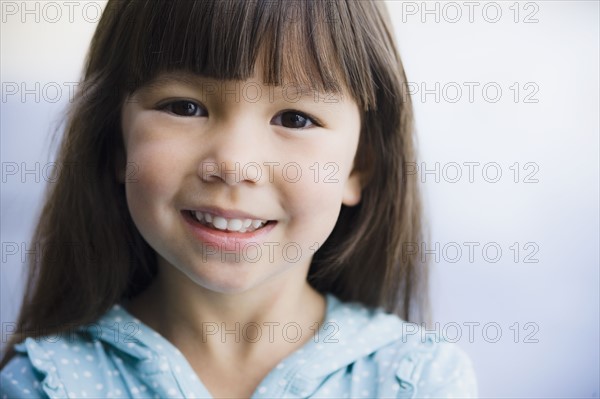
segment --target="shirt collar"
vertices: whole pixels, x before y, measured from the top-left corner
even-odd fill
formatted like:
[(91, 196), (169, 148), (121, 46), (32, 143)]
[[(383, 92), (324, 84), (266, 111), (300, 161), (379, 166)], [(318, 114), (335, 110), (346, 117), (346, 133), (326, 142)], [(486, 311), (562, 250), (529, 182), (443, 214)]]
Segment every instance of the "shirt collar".
[[(288, 363), (301, 357), (311, 360), (297, 366), (295, 371), (307, 379), (321, 378), (349, 365), (357, 360), (375, 352), (380, 348), (400, 339), (403, 321), (394, 315), (385, 313), (380, 309), (369, 309), (358, 303), (344, 303), (331, 294), (326, 294), (327, 308), (325, 320), (317, 335), (298, 350), (287, 357), (284, 362)], [(82, 327), (93, 339), (99, 340), (140, 361), (151, 361), (171, 352), (178, 356), (184, 357), (177, 348), (157, 332), (133, 316), (121, 304), (116, 304), (95, 323)], [(164, 347), (165, 351), (158, 352), (157, 348)]]

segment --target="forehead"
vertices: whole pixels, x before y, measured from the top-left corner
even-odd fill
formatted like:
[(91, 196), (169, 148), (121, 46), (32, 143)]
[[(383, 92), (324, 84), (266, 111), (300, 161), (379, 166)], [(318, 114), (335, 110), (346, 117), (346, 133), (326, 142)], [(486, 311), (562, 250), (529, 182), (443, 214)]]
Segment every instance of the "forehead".
[(295, 81), (286, 81), (279, 85), (265, 83), (260, 77), (261, 75), (259, 71), (247, 80), (239, 80), (217, 79), (185, 71), (172, 71), (160, 74), (136, 90), (141, 93), (153, 92), (176, 87), (186, 87), (200, 92), (206, 95), (234, 93), (248, 95), (253, 99), (263, 95), (272, 100), (285, 100), (294, 101), (301, 98), (310, 99), (321, 102), (340, 102), (345, 96), (346, 90), (340, 91), (323, 91), (314, 86)]
[(360, 10), (348, 10), (359, 5), (342, 1), (176, 1), (132, 2), (126, 12), (132, 13), (124, 50), (128, 55), (119, 69), (126, 71), (126, 80), (134, 82), (132, 91), (154, 80), (166, 72), (183, 71), (220, 80), (247, 80), (259, 69), (264, 83), (312, 94), (347, 93), (365, 108), (374, 101), (372, 80), (364, 40), (353, 26), (352, 15), (358, 15)]

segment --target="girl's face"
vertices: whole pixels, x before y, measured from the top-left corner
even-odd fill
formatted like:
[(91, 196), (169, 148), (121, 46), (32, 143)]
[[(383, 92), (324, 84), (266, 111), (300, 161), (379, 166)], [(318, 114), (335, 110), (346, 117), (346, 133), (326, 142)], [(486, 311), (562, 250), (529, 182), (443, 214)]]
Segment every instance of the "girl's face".
[(361, 123), (358, 105), (348, 96), (314, 92), (295, 84), (280, 86), (265, 86), (257, 77), (263, 73), (258, 69), (253, 78), (242, 82), (214, 80), (182, 72), (163, 74), (131, 95), (125, 103), (122, 112), (122, 123), (128, 171), (122, 171), (129, 210), (140, 233), (158, 254), (159, 265), (175, 267), (194, 282), (209, 290), (220, 292), (243, 292), (267, 282), (306, 274), (313, 254), (331, 233), (343, 204), (354, 206), (360, 201), (359, 174), (353, 170)]

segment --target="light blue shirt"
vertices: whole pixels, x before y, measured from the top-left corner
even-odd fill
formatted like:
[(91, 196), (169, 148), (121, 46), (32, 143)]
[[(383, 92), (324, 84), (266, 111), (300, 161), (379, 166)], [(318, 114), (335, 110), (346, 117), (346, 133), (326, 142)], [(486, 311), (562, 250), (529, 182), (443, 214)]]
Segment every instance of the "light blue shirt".
[[(470, 360), (462, 350), (431, 332), (424, 333), (419, 327), (379, 310), (370, 310), (359, 304), (342, 303), (335, 296), (327, 295), (327, 312), (324, 324), (317, 335), (277, 365), (256, 388), (252, 398), (417, 398), (477, 397), (477, 389), (475, 375)], [(210, 394), (180, 351), (166, 339), (131, 315), (121, 305), (115, 305), (95, 323), (57, 337), (29, 338), (15, 346), (17, 353), (0, 373), (2, 398), (183, 398), (211, 398)], [(287, 326), (286, 334), (289, 339), (297, 339), (298, 328)]]

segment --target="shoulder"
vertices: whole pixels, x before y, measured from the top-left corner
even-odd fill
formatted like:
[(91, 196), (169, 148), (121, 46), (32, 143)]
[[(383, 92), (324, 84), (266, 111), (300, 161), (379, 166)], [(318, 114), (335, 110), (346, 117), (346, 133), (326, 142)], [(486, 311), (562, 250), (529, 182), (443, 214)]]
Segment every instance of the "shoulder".
[[(2, 379), (2, 397), (24, 397), (47, 398), (79, 396), (85, 392), (85, 388), (96, 385), (95, 381), (103, 378), (99, 360), (98, 352), (93, 344), (85, 334), (74, 334), (67, 337), (60, 335), (44, 336), (36, 338), (28, 338), (15, 346), (16, 354), (1, 371)], [(95, 394), (90, 390), (89, 394)]]
[[(391, 385), (393, 391), (398, 392), (400, 397), (439, 398), (449, 398), (454, 397), (467, 398), (478, 397), (476, 377), (472, 361), (463, 349), (456, 344), (447, 341), (440, 333), (427, 330), (421, 326), (398, 319), (400, 332), (395, 340), (377, 350), (372, 356), (383, 377), (386, 369), (392, 371), (380, 382)], [(390, 315), (391, 319), (397, 316)]]
[[(353, 362), (356, 369), (372, 370), (371, 378), (377, 378), (373, 382), (379, 393), (387, 397), (460, 397), (477, 397), (477, 386), (475, 373), (471, 360), (464, 350), (454, 343), (448, 342), (439, 331), (428, 330), (423, 326), (405, 321), (393, 314), (386, 313), (379, 309), (368, 309), (359, 304), (350, 304), (338, 302), (336, 314), (342, 342), (346, 342), (345, 346), (353, 348), (356, 355)], [(351, 377), (356, 381), (362, 381), (364, 377), (358, 375)]]
[[(55, 335), (45, 335), (35, 338), (29, 337), (15, 346), (16, 355), (8, 362), (1, 372), (2, 385), (0, 399), (14, 397), (60, 398), (67, 397), (101, 397), (118, 396), (127, 392), (127, 384), (123, 381), (136, 377), (136, 362), (141, 359), (146, 352), (144, 342), (139, 341), (131, 332), (129, 321), (117, 305), (94, 322), (83, 326), (75, 326)], [(121, 322), (115, 323), (115, 316)]]
[(391, 345), (389, 349), (382, 350), (383, 353), (389, 351), (393, 364), (394, 375), (393, 377), (399, 388), (412, 392), (414, 396), (424, 398), (453, 397), (468, 398), (477, 397), (477, 382), (472, 362), (468, 355), (456, 344), (445, 341), (443, 337), (436, 335), (416, 339), (405, 337)]
[(25, 355), (17, 353), (5, 366), (0, 372), (0, 390), (1, 398), (43, 398), (47, 397), (41, 386), (42, 376), (36, 372), (29, 358)]

